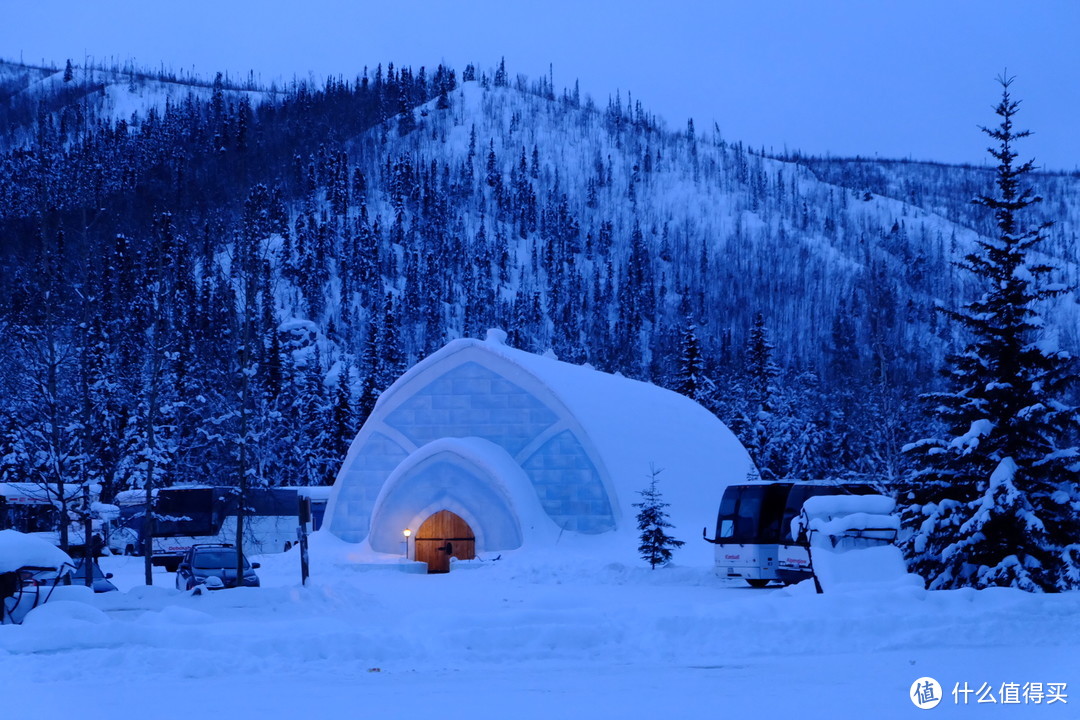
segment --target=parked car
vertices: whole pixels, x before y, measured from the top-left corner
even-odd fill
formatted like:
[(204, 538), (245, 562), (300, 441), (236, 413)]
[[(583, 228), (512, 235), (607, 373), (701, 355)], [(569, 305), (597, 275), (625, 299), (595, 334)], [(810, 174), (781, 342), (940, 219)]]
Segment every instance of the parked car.
[[(229, 544), (197, 544), (188, 548), (181, 557), (176, 574), (176, 588), (182, 590), (190, 590), (201, 585), (209, 589), (231, 588), (238, 586), (236, 574), (237, 560), (235, 547)], [(260, 587), (260, 581), (254, 570), (260, 567), (259, 563), (250, 563), (245, 556), (243, 562), (244, 573), (240, 584), (246, 587)]]
[[(110, 581), (114, 574), (110, 573), (104, 573), (96, 561), (91, 561), (91, 568), (92, 588), (95, 593), (99, 593), (116, 591), (119, 589)], [(85, 563), (85, 559), (81, 558), (75, 562), (75, 567), (72, 573), (71, 582), (74, 585), (85, 585), (86, 578)]]

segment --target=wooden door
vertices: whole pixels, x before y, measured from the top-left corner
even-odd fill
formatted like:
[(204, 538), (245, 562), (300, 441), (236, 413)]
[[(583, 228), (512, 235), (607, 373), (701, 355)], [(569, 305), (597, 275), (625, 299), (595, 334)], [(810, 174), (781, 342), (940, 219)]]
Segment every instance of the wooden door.
[(449, 573), (451, 556), (463, 560), (475, 558), (475, 539), (473, 531), (462, 518), (447, 510), (442, 510), (432, 515), (423, 522), (415, 535), (415, 560), (427, 563), (429, 573)]

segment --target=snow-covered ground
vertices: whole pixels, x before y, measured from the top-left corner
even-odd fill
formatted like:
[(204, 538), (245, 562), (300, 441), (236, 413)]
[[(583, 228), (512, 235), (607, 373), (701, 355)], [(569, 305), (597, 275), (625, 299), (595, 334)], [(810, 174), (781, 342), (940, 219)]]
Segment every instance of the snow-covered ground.
[[(1071, 718), (1080, 715), (1080, 594), (1037, 596), (1009, 590), (926, 592), (908, 585), (852, 586), (819, 596), (806, 586), (758, 591), (716, 578), (708, 567), (671, 567), (650, 571), (647, 566), (562, 559), (555, 553), (513, 553), (497, 561), (458, 563), (448, 576), (418, 575), (402, 562), (375, 566), (350, 561), (348, 546), (317, 535), (312, 546), (312, 577), (307, 588), (300, 587), (298, 552), (260, 557), (263, 586), (194, 596), (173, 590), (173, 576), (158, 570), (153, 588), (143, 587), (141, 558), (106, 557), (101, 563), (122, 592), (51, 604), (31, 614), (23, 626), (0, 626), (0, 688), (4, 718), (206, 717), (409, 717), (423, 711), (444, 718), (623, 718), (696, 717), (899, 718), (922, 713), (909, 699), (911, 684), (923, 675), (938, 679), (946, 698), (933, 711), (940, 717)], [(1067, 683), (1068, 703), (1002, 705), (999, 687), (1012, 682)], [(952, 688), (966, 682), (973, 691), (988, 682), (998, 704), (953, 705)]]

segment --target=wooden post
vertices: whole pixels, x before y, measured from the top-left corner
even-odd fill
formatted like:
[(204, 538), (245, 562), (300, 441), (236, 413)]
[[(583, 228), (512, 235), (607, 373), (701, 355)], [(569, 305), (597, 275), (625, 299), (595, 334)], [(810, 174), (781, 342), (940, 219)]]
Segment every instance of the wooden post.
[(300, 546), (302, 585), (306, 586), (309, 575), (308, 531), (311, 521), (311, 498), (306, 496), (301, 495), (299, 498), (299, 520), (298, 535)]
[[(823, 594), (823, 589), (814, 567), (811, 547), (813, 534), (814, 530), (807, 533), (807, 542), (806, 547), (808, 555), (808, 561), (814, 583), (816, 594)], [(808, 518), (806, 523), (809, 523)]]

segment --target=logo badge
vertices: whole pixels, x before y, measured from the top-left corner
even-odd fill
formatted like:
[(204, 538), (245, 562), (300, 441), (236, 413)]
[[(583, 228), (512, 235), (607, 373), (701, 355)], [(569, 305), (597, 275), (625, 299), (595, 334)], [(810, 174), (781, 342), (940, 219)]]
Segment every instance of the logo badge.
[(916, 707), (923, 709), (931, 709), (937, 706), (940, 702), (942, 698), (942, 690), (941, 686), (935, 679), (928, 677), (923, 677), (916, 680), (911, 686), (909, 696)]

